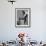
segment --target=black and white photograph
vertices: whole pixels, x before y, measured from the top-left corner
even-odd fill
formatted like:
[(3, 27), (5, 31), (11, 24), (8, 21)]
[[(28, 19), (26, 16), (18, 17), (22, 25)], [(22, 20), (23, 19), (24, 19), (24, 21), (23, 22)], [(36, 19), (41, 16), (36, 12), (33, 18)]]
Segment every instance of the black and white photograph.
[(19, 27), (29, 27), (30, 25), (31, 20), (30, 19), (31, 13), (30, 12), (30, 8), (16, 8), (15, 11), (16, 13), (15, 18), (16, 22), (15, 20), (16, 25), (14, 26)]

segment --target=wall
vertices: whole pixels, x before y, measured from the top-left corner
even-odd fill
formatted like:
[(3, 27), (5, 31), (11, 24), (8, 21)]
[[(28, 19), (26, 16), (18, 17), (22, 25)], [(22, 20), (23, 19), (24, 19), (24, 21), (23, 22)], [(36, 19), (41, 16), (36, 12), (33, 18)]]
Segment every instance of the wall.
[[(46, 32), (45, 34), (46, 30), (45, 32), (46, 28), (45, 29), (46, 26), (46, 20), (45, 22), (46, 18), (46, 13), (45, 12), (46, 10), (43, 9), (45, 8), (44, 5), (45, 5), (43, 1), (44, 0), (17, 0), (16, 4), (15, 2), (13, 6), (10, 2), (7, 2), (7, 0), (0, 0), (0, 41), (5, 40), (5, 41), (8, 40), (15, 40), (16, 39), (19, 32), (25, 32), (29, 34), (31, 38), (31, 39), (39, 41), (42, 40), (44, 40), (42, 41), (46, 40), (46, 36), (45, 38)], [(16, 28), (15, 25), (15, 8), (31, 8), (31, 27), (29, 28)]]

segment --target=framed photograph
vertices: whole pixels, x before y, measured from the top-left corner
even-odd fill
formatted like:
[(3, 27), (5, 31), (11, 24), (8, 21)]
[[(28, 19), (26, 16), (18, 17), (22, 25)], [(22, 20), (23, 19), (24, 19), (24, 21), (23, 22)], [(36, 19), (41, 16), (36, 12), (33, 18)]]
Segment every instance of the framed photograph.
[(31, 26), (31, 9), (29, 8), (15, 8), (15, 26), (20, 28), (21, 26), (21, 28), (24, 27), (22, 28), (29, 27)]

